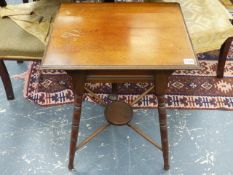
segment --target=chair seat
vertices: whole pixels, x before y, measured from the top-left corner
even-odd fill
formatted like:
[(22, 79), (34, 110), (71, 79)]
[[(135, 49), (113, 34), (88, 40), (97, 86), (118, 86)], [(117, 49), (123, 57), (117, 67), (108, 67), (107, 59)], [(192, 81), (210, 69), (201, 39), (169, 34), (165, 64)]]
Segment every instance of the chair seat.
[(40, 59), (42, 58), (45, 46), (44, 45), (41, 41), (34, 36), (30, 34), (17, 25), (15, 22), (8, 18), (4, 18), (2, 19), (0, 18), (0, 47), (0, 59), (14, 59), (14, 60), (18, 58), (22, 60), (27, 60)]
[[(194, 49), (196, 53), (204, 52), (219, 49), (225, 40), (229, 37), (233, 36), (233, 27), (229, 19), (232, 19), (232, 17), (222, 4), (217, 0), (161, 0), (164, 2), (176, 2), (180, 3), (181, 7), (187, 27), (193, 44)], [(157, 2), (160, 0), (144, 0), (150, 2)]]
[[(1, 59), (14, 59), (26, 60), (41, 59), (43, 55), (46, 43), (47, 36), (49, 32), (51, 22), (60, 4), (59, 0), (43, 0), (24, 4), (13, 5), (9, 5), (7, 9), (8, 10), (7, 14), (5, 8), (0, 15), (6, 16), (10, 15), (11, 18), (7, 17), (1, 18), (0, 16), (0, 55)], [(26, 8), (26, 15), (20, 15), (23, 11), (24, 13)], [(40, 22), (38, 21), (41, 17), (42, 20)], [(12, 15), (13, 15), (17, 15), (13, 17), (12, 19)]]

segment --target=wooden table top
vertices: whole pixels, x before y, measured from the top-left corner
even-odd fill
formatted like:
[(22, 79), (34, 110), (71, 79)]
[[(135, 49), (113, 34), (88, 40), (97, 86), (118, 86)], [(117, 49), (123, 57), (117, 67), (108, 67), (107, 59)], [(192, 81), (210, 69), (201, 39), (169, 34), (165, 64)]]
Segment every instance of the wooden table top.
[(42, 62), (42, 68), (51, 69), (78, 70), (103, 70), (107, 69), (114, 70), (128, 70), (139, 69), (146, 70), (169, 69), (191, 69), (198, 68), (198, 63), (194, 53), (192, 47), (183, 18), (179, 4), (173, 3), (83, 3), (79, 4), (62, 4), (53, 25), (53, 29), (49, 43)]

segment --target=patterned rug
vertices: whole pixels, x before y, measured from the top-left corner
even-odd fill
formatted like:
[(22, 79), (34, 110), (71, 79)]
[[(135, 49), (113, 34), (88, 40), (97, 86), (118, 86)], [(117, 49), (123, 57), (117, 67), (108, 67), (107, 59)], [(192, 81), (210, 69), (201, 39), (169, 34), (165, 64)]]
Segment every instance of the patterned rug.
[[(166, 96), (167, 104), (167, 108), (188, 109), (218, 109), (233, 110), (233, 48), (229, 55), (229, 59), (226, 64), (224, 78), (220, 79), (216, 78), (217, 57), (211, 54), (206, 53), (197, 55), (200, 62), (201, 68), (200, 70), (180, 70), (173, 73), (169, 80), (169, 85), (168, 92)], [(65, 104), (73, 102), (73, 94), (71, 86), (71, 78), (67, 75), (65, 71), (54, 70), (39, 70), (40, 64), (39, 62), (34, 62), (30, 65), (28, 77), (26, 78), (25, 89), (25, 97), (31, 101), (42, 106), (48, 106)], [(118, 90), (119, 94), (119, 100), (122, 100), (126, 102), (130, 102), (146, 89), (151, 86), (151, 84), (138, 82), (140, 83), (130, 83), (120, 84)], [(86, 86), (97, 94), (107, 102), (109, 101), (107, 97), (111, 90), (111, 84), (105, 84), (101, 83), (93, 84), (87, 83)], [(133, 106), (136, 108), (148, 108), (157, 107), (157, 98), (152, 94), (148, 94), (140, 101)], [(92, 102), (96, 102), (95, 100), (85, 94), (84, 99)]]

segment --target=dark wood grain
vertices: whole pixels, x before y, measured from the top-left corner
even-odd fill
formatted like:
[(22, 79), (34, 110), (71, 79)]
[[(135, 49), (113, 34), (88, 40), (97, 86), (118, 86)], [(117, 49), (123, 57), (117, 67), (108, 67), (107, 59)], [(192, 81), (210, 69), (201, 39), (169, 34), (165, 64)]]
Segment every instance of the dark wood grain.
[[(121, 70), (138, 69), (145, 70), (162, 69), (192, 69), (196, 68), (198, 64), (185, 26), (179, 4), (175, 3), (84, 3), (78, 4), (62, 4), (53, 24), (53, 30), (49, 44), (43, 60), (42, 67), (50, 69), (85, 70), (106, 70), (117, 69)], [(192, 59), (193, 64), (186, 64), (183, 59)]]

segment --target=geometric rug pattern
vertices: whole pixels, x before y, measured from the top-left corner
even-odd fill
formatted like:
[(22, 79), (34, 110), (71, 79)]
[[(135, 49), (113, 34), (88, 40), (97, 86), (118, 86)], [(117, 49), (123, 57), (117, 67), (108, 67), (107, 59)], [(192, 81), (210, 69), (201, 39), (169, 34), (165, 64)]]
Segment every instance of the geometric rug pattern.
[[(233, 110), (233, 60), (231, 59), (227, 60), (224, 74), (224, 78), (220, 79), (216, 78), (216, 71), (217, 63), (216, 56), (209, 55), (204, 53), (205, 54), (199, 54), (198, 57), (201, 69), (197, 70), (181, 70), (175, 71), (169, 79), (169, 85), (166, 97), (166, 102), (167, 108), (176, 109), (218, 109)], [(33, 62), (30, 66), (28, 76), (25, 85), (25, 97), (29, 100), (39, 105), (44, 106), (60, 105), (69, 103), (73, 103), (73, 96), (71, 78), (67, 75), (65, 71), (55, 70), (40, 70), (40, 62)], [(139, 82), (137, 83), (129, 83), (119, 84), (118, 88), (119, 100), (127, 102), (127, 103), (131, 102), (141, 94), (144, 91), (149, 88), (152, 84)], [(107, 83), (94, 83), (96, 84), (87, 83), (86, 87), (96, 93), (101, 98), (102, 98), (109, 103), (108, 96), (111, 92), (111, 84)], [(152, 108), (157, 107), (157, 99), (152, 93), (147, 95), (132, 107), (136, 108)], [(84, 99), (95, 103), (97, 101), (87, 95), (84, 95)]]

